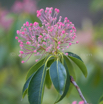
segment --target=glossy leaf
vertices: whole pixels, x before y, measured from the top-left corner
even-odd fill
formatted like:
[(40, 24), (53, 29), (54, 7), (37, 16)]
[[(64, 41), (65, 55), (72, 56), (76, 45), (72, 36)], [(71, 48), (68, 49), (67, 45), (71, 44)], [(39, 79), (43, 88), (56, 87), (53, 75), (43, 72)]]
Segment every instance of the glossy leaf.
[(27, 74), (26, 79), (26, 80), (35, 72), (44, 64), (45, 58), (43, 58), (43, 59), (39, 61), (30, 68)]
[(27, 93), (28, 88), (30, 81), (35, 73), (35, 71), (28, 79), (24, 85), (23, 90), (22, 97), (24, 98)]
[(68, 70), (69, 70), (69, 74), (74, 78), (75, 81), (76, 79), (76, 77), (74, 68), (70, 60), (67, 56), (64, 55), (63, 58), (64, 56), (64, 65), (67, 66)]
[(70, 77), (68, 68), (66, 63), (64, 59), (64, 66), (66, 70), (67, 76), (65, 87), (64, 91), (61, 97), (60, 95), (59, 98), (56, 102), (56, 103), (62, 100), (66, 95), (70, 87)]
[(72, 57), (76, 58), (82, 61), (83, 63), (83, 61), (78, 55), (71, 52), (68, 52), (68, 55)]
[(63, 94), (66, 82), (67, 76), (66, 70), (64, 66), (62, 65), (60, 61), (56, 60), (58, 61), (53, 62), (51, 66), (50, 67), (50, 76), (53, 84), (56, 89), (59, 93), (61, 96)]
[(46, 69), (44, 65), (42, 66), (41, 66), (32, 78), (29, 85), (28, 92), (28, 97), (30, 104), (41, 104), (42, 102), (44, 90), (45, 81), (46, 75)]
[(87, 69), (84, 63), (79, 59), (68, 55), (69, 58), (80, 68), (85, 77), (87, 77)]
[(50, 89), (52, 85), (52, 82), (50, 78), (49, 70), (47, 70), (45, 83), (48, 89)]
[[(70, 60), (67, 56), (64, 55), (64, 66), (68, 68), (65, 69), (68, 69), (70, 76), (71, 76), (75, 79), (73, 80), (76, 80), (76, 78), (73, 66)], [(67, 93), (67, 96), (69, 96), (73, 88), (73, 84), (71, 82), (69, 88), (69, 89)]]

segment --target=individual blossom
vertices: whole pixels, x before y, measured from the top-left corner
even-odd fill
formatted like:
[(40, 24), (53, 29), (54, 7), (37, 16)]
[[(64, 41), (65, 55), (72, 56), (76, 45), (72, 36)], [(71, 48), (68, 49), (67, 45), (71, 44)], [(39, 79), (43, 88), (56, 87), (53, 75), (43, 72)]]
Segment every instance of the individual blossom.
[(22, 12), (33, 14), (35, 11), (36, 13), (37, 8), (36, 5), (36, 1), (34, 0), (24, 0), (22, 1), (16, 0), (13, 6), (12, 7), (12, 11), (15, 13), (24, 13)]
[[(51, 8), (47, 7), (45, 11), (44, 9), (37, 10), (37, 17), (41, 20), (42, 24), (40, 27), (38, 22), (30, 23), (28, 21), (25, 23), (23, 25), (20, 30), (17, 30), (17, 34), (20, 36), (18, 38), (16, 35), (15, 39), (17, 39), (20, 44), (20, 46), (21, 50), (19, 55), (20, 57), (24, 57), (28, 56), (27, 60), (26, 61), (22, 61), (22, 63), (26, 62), (31, 56), (31, 55), (40, 56), (40, 58), (45, 55), (53, 55), (57, 56), (60, 52), (62, 52), (67, 55), (69, 54), (67, 53), (65, 53), (65, 49), (68, 49), (71, 45), (79, 43), (78, 42), (74, 42), (75, 37), (76, 39), (76, 29), (73, 23), (69, 21), (69, 20), (66, 16), (62, 22), (62, 17), (61, 15), (57, 21), (57, 17), (60, 11), (60, 10), (56, 8), (55, 7), (54, 12), (52, 6)], [(36, 60), (36, 61), (37, 62), (39, 59)]]

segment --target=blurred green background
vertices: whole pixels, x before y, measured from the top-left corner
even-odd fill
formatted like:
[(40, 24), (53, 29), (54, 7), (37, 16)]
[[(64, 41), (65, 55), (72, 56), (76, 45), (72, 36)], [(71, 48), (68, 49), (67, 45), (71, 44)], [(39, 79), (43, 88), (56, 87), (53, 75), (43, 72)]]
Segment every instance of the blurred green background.
[[(25, 81), (26, 74), (29, 68), (35, 63), (34, 59), (35, 57), (31, 58), (27, 63), (21, 64), (21, 60), (18, 56), (20, 48), (18, 43), (15, 39), (16, 34), (16, 30), (20, 29), (23, 24), (23, 23), (27, 21), (32, 22), (36, 21), (40, 23), (40, 22), (36, 16), (36, 10), (47, 7), (52, 7), (60, 9), (60, 14), (64, 19), (64, 17), (68, 17), (75, 25), (77, 29), (77, 39), (80, 43), (71, 47), (67, 50), (77, 54), (83, 59), (85, 64), (86, 64), (88, 71), (88, 76), (86, 79), (82, 74), (80, 70), (79, 70), (77, 66), (74, 66), (77, 78), (76, 81), (80, 88), (84, 96), (87, 100), (89, 104), (98, 104), (98, 102), (103, 93), (103, 0), (0, 0), (0, 104), (29, 104), (27, 99), (27, 95), (23, 100), (22, 97), (22, 88)], [(57, 92), (55, 90), (53, 86), (52, 87), (49, 91), (47, 88), (45, 88), (43, 104), (53, 104), (57, 96)], [(66, 98), (65, 98), (60, 102), (57, 104), (72, 104), (73, 101), (81, 101), (81, 99), (76, 89), (74, 87), (73, 89), (70, 96)]]

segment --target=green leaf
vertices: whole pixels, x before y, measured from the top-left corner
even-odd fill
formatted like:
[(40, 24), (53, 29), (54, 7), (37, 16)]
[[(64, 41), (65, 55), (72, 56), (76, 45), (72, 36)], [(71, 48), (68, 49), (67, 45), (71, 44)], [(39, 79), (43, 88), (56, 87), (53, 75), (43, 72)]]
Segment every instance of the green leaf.
[[(68, 57), (64, 55), (63, 58), (64, 56), (64, 65), (67, 70), (68, 68), (69, 74), (69, 75), (73, 77), (75, 81), (76, 79), (75, 72), (72, 64)], [(67, 93), (67, 96), (69, 96), (73, 88), (73, 84), (71, 82), (69, 88), (69, 89)]]
[(82, 61), (83, 63), (83, 60), (77, 55), (71, 52), (67, 52), (69, 56), (76, 58)]
[(102, 104), (103, 102), (103, 95), (102, 95), (99, 100), (99, 103)]
[(24, 85), (23, 90), (22, 97), (24, 98), (27, 93), (28, 88), (30, 81), (35, 73), (35, 71), (28, 79)]
[(46, 75), (46, 69), (44, 65), (39, 68), (39, 69), (32, 78), (29, 85), (28, 92), (28, 97), (30, 104), (41, 104), (42, 102), (44, 90), (45, 81)]
[(68, 91), (66, 96), (69, 97), (72, 91), (73, 87), (74, 87), (72, 83), (70, 82), (69, 90)]
[(72, 64), (70, 60), (67, 56), (63, 55), (64, 59), (64, 64), (66, 68), (66, 65), (69, 71), (69, 73), (74, 79), (75, 81), (76, 79), (75, 71)]
[(45, 58), (43, 58), (43, 59), (39, 61), (31, 67), (27, 73), (26, 80), (35, 72), (44, 64)]
[(70, 85), (70, 77), (68, 68), (66, 63), (64, 59), (64, 66), (66, 70), (67, 76), (65, 87), (64, 91), (61, 97), (60, 95), (59, 98), (56, 102), (56, 103), (63, 99), (66, 95), (69, 89)]
[(52, 57), (47, 63), (47, 67), (51, 67), (49, 66), (54, 62), (54, 58)]
[(50, 77), (49, 70), (47, 70), (45, 83), (48, 89), (50, 89), (51, 88), (52, 84)]
[(66, 70), (64, 66), (62, 65), (60, 61), (56, 60), (58, 61), (53, 62), (51, 66), (50, 65), (50, 69), (49, 73), (50, 71), (50, 76), (54, 86), (61, 96), (63, 94), (66, 82), (67, 76)]
[[(73, 57), (69, 55), (67, 56), (80, 68), (85, 77), (87, 77), (87, 69), (84, 63), (79, 59), (75, 57)], [(68, 54), (69, 54), (69, 53), (68, 52)]]
[(103, 101), (102, 101), (98, 104), (103, 104)]

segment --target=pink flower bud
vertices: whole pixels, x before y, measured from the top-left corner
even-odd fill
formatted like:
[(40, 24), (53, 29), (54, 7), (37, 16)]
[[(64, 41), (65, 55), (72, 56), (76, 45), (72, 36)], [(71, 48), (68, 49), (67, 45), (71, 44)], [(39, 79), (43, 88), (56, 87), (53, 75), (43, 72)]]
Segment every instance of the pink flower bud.
[(23, 35), (26, 33), (23, 31), (22, 34)]
[(80, 41), (76, 41), (77, 45), (79, 42)]
[(67, 20), (67, 23), (69, 23), (69, 20)]
[(71, 34), (73, 31), (74, 30), (70, 30)]
[(69, 43), (69, 46), (73, 45), (71, 44), (73, 43)]
[(42, 35), (41, 35), (38, 37), (42, 38)]
[(37, 59), (34, 61), (38, 62), (38, 59)]
[(26, 24), (27, 28), (29, 26), (29, 22), (27, 20)]
[(34, 54), (35, 53), (38, 51), (34, 50)]
[(65, 34), (65, 30), (64, 31), (63, 29), (62, 34)]
[(21, 31), (17, 30), (17, 34), (21, 33), (19, 32)]
[(65, 53), (65, 55), (68, 55), (68, 53)]
[(57, 46), (57, 50), (58, 49), (61, 47)]
[(49, 13), (51, 14), (52, 12), (50, 9)]
[(26, 43), (27, 45), (31, 44), (31, 42), (27, 41)]
[(22, 51), (18, 51), (21, 53), (19, 54), (24, 54), (24, 52)]
[(65, 17), (65, 21), (66, 20), (69, 18)]
[(33, 26), (32, 22), (31, 24), (30, 22), (30, 26)]
[(28, 29), (24, 28), (24, 32), (25, 31)]
[(24, 63), (24, 61), (21, 61), (21, 63)]
[(14, 38), (18, 40), (18, 37), (17, 36)]
[(21, 41), (22, 40), (18, 40), (19, 44)]
[(59, 44), (61, 44), (60, 40), (58, 43)]
[(38, 25), (38, 22), (34, 22), (33, 26), (34, 24), (34, 26)]
[(22, 47), (25, 45), (21, 44), (18, 46)]

